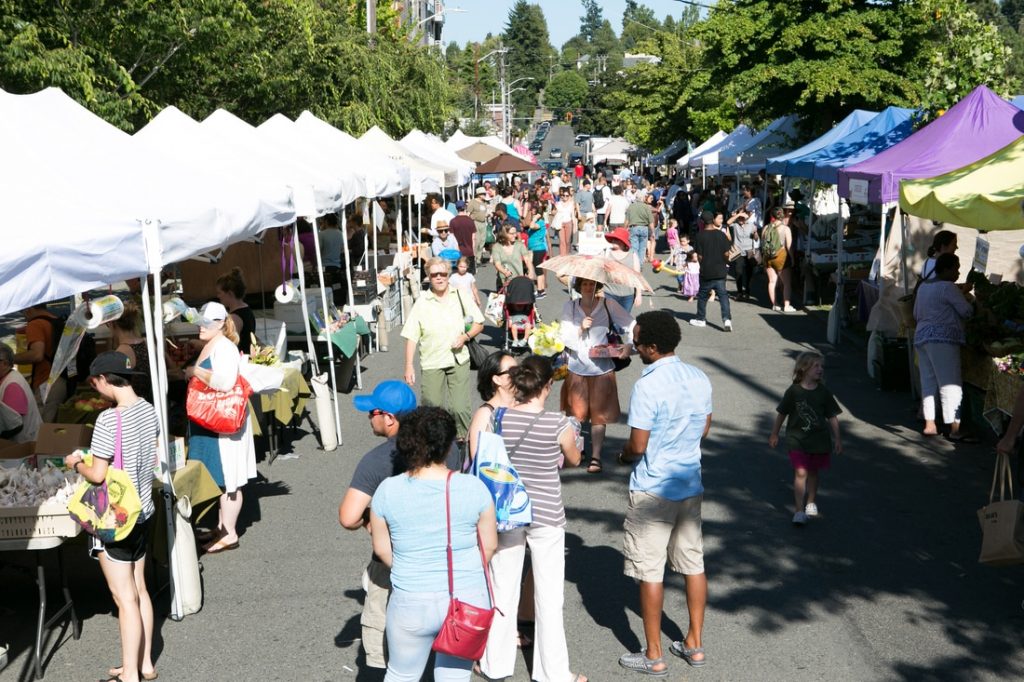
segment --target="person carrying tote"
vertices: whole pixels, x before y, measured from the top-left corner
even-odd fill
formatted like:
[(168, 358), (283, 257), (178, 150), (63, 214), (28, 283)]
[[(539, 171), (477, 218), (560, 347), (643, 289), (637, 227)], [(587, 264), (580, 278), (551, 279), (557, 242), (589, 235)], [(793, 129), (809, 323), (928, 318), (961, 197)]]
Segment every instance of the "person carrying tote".
[(122, 653), (122, 664), (110, 670), (108, 682), (137, 682), (140, 678), (153, 681), (157, 676), (152, 659), (153, 609), (145, 581), (145, 556), (150, 526), (149, 521), (155, 509), (152, 499), (152, 490), (159, 424), (154, 407), (135, 393), (131, 383), (132, 371), (130, 360), (125, 354), (112, 351), (98, 355), (90, 367), (89, 383), (101, 396), (115, 403), (115, 407), (102, 412), (97, 419), (90, 446), (92, 464), (86, 467), (80, 454), (71, 454), (64, 458), (65, 466), (79, 474), (91, 483), (98, 484), (106, 480), (107, 470), (117, 458), (120, 449), (121, 468), (129, 477), (141, 501), (141, 511), (131, 532), (123, 540), (104, 543), (94, 536), (90, 538), (90, 554), (97, 559), (117, 607)]
[[(219, 501), (218, 527), (204, 537), (207, 543), (203, 548), (206, 553), (213, 554), (238, 548), (239, 540), (236, 527), (242, 504), (242, 488), (257, 475), (254, 440), (247, 416), (238, 432), (226, 434), (213, 432), (190, 420), (189, 427), (189, 459), (201, 460), (215, 481), (224, 490)], [(199, 329), (199, 341), (204, 344), (195, 365), (185, 368), (185, 375), (217, 391), (229, 391), (234, 387), (239, 376), (240, 354), (238, 347), (238, 336), (233, 319), (222, 304), (209, 301), (200, 312)], [(190, 383), (189, 391), (197, 389)]]
[[(447, 546), (446, 487), (450, 486), (450, 518), (454, 597), (482, 609), (490, 608), (483, 563), (491, 560), (497, 545), (496, 515), (492, 497), (484, 484), (474, 476), (455, 473), (450, 478), (446, 460), (456, 435), (455, 422), (449, 413), (437, 407), (420, 407), (403, 418), (396, 438), (397, 458), (407, 470), (379, 484), (371, 503), (370, 524), (374, 553), (391, 571), (392, 594), (386, 611), (388, 655), (386, 682), (420, 681), (435, 640), (449, 607)], [(438, 682), (462, 682), (470, 679), (473, 661), (437, 653), (433, 675)]]

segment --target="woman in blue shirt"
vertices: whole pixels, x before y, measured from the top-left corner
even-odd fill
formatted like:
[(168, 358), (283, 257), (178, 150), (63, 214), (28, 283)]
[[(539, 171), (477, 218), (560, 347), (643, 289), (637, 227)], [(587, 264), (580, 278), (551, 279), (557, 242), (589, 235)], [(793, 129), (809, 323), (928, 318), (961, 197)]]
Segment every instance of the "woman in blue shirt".
[(545, 261), (549, 250), (549, 238), (546, 221), (544, 219), (540, 203), (535, 201), (532, 205), (533, 213), (531, 222), (528, 229), (527, 246), (532, 255), (532, 261), (537, 278), (536, 282), (537, 298), (543, 298), (546, 294), (546, 288), (544, 271), (538, 267)]
[[(435, 638), (447, 613), (449, 602), (447, 556), (446, 487), (449, 471), (445, 463), (456, 434), (454, 418), (446, 411), (435, 407), (421, 407), (403, 418), (396, 439), (397, 456), (407, 471), (382, 482), (372, 498), (370, 523), (375, 554), (391, 568), (392, 594), (388, 605), (386, 633), (389, 655), (386, 682), (420, 680)], [(489, 562), (497, 547), (496, 517), (492, 497), (483, 483), (473, 476), (455, 473), (450, 479), (452, 560), (455, 597), (467, 603), (485, 608), (490, 607), (482, 563)], [(470, 680), (472, 661), (437, 653), (433, 678), (439, 682), (453, 682)]]

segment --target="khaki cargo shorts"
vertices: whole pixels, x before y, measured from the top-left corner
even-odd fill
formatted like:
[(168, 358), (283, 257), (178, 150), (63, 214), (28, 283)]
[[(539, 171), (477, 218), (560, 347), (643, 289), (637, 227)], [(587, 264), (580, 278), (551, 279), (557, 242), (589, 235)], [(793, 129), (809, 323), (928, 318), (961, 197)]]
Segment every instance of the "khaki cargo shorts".
[(624, 524), (624, 536), (625, 574), (639, 581), (656, 583), (663, 582), (666, 559), (672, 569), (685, 575), (695, 575), (704, 573), (701, 509), (702, 494), (679, 501), (668, 500), (646, 492), (630, 491), (627, 511)]

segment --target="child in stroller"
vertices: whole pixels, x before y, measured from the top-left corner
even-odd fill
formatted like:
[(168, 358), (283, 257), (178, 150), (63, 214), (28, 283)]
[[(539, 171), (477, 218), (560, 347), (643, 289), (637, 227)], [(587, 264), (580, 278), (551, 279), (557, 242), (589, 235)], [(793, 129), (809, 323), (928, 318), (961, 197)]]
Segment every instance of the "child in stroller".
[(537, 316), (535, 305), (535, 293), (533, 281), (529, 277), (519, 276), (508, 281), (503, 291), (505, 296), (504, 313), (506, 322), (505, 327), (505, 350), (524, 351), (528, 349), (528, 339), (536, 324)]

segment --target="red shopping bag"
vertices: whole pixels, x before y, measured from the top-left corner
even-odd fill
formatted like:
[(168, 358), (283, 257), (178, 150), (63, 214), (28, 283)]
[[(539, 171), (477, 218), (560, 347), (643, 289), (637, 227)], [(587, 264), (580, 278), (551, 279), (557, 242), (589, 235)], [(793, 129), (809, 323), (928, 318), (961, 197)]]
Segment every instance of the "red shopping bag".
[(186, 411), (190, 420), (210, 431), (220, 434), (235, 434), (242, 428), (247, 414), (246, 408), (249, 396), (253, 393), (251, 387), (240, 373), (235, 384), (229, 391), (217, 391), (194, 376), (190, 380), (187, 392)]

